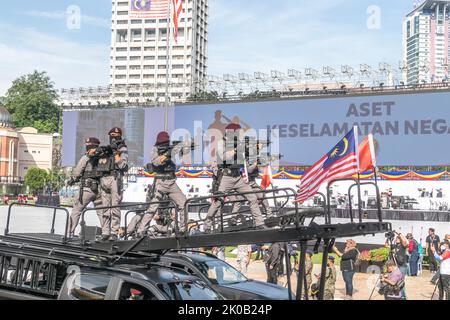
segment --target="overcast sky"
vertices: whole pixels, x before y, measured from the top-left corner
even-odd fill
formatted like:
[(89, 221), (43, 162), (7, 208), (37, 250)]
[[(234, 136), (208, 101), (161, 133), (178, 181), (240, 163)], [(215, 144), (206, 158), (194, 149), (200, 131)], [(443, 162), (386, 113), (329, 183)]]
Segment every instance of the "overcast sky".
[[(387, 62), (396, 67), (401, 59), (402, 41), (402, 19), (413, 7), (413, 0), (213, 0), (209, 0), (209, 74), (221, 75), (230, 73), (278, 70), (285, 72), (288, 68), (302, 70), (306, 67), (320, 68), (327, 65), (337, 68), (344, 63), (357, 66), (361, 63), (368, 63), (377, 66), (379, 62)], [(35, 69), (48, 72), (58, 88), (107, 85), (109, 76), (111, 0), (23, 0), (5, 2), (0, 13), (0, 95), (4, 94), (14, 79)], [(67, 9), (74, 5), (81, 9), (82, 17), (80, 29), (75, 29), (67, 26)]]

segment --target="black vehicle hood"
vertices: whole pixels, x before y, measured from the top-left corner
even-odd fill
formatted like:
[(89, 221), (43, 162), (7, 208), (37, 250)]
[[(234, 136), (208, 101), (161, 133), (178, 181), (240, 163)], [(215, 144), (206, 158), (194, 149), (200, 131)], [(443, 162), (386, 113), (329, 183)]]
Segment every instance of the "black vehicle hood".
[(254, 294), (264, 299), (273, 300), (288, 300), (289, 298), (288, 290), (280, 286), (259, 281), (253, 280), (232, 284), (224, 285), (222, 286), (233, 290), (237, 290), (250, 293), (250, 294)]

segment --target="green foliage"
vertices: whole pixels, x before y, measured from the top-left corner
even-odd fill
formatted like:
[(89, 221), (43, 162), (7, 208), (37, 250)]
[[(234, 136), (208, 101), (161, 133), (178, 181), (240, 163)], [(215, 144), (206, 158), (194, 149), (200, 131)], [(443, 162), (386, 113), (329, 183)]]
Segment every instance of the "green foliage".
[(57, 98), (57, 94), (53, 83), (45, 72), (35, 71), (32, 73), (21, 77), (13, 81), (12, 85), (7, 92), (5, 99), (5, 106), (12, 115), (12, 122), (15, 127), (34, 127), (44, 133), (55, 133), (58, 129), (58, 123), (60, 116), (60, 112), (59, 108), (54, 102)]
[(369, 251), (370, 255), (370, 261), (379, 262), (384, 262), (388, 260), (389, 258), (389, 248), (387, 248), (383, 247), (383, 248), (376, 249)]
[(57, 191), (64, 187), (65, 186), (65, 182), (68, 178), (68, 176), (62, 170), (58, 169), (54, 169), (48, 172), (48, 182), (50, 182), (52, 189), (52, 190)]
[(206, 101), (218, 101), (219, 99), (218, 94), (216, 91), (208, 92), (202, 91), (200, 92), (189, 96), (187, 100), (191, 102)]
[(31, 193), (35, 195), (42, 192), (47, 182), (50, 178), (48, 173), (46, 170), (38, 168), (30, 168), (27, 172), (24, 179), (25, 181), (25, 185), (30, 188)]

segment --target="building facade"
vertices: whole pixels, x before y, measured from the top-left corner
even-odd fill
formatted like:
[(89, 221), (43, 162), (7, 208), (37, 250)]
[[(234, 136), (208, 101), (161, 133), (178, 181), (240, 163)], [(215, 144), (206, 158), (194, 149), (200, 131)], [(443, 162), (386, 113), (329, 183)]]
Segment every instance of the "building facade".
[(450, 0), (425, 0), (405, 17), (403, 24), (403, 59), (407, 68), (405, 81), (409, 84), (417, 84), (433, 82), (440, 82), (448, 79), (448, 63), (450, 55), (449, 46), (449, 32)]
[(52, 170), (53, 148), (53, 136), (50, 134), (39, 134), (37, 130), (33, 128), (14, 129), (11, 122), (11, 116), (6, 108), (0, 106), (0, 194), (17, 194), (23, 192), (23, 182), (26, 172), (29, 168), (36, 167), (47, 170)]
[(19, 140), (18, 155), (18, 169), (19, 177), (24, 177), (28, 169), (32, 167), (35, 167), (46, 170), (52, 170), (53, 141), (53, 135), (49, 134), (40, 134), (37, 129), (28, 127), (18, 130), (17, 132)]
[(4, 107), (0, 107), (0, 182), (7, 183), (12, 183), (16, 181), (18, 176), (18, 152), (19, 140), (18, 133), (12, 128), (11, 123), (11, 118), (9, 113)]
[[(132, 1), (112, 0), (112, 13), (110, 81), (114, 94), (114, 101), (132, 97), (133, 101), (146, 102), (164, 102), (166, 95), (166, 84), (168, 78), (170, 102), (176, 102), (185, 101), (188, 96), (201, 90), (206, 76), (207, 66), (208, 16), (208, 0), (183, 0), (183, 7), (178, 28), (178, 37), (176, 43), (173, 37), (172, 22), (168, 33), (168, 16), (157, 19), (136, 18), (132, 13), (132, 8), (137, 5)], [(172, 0), (167, 0), (172, 13)], [(157, 1), (152, 0), (149, 5)]]

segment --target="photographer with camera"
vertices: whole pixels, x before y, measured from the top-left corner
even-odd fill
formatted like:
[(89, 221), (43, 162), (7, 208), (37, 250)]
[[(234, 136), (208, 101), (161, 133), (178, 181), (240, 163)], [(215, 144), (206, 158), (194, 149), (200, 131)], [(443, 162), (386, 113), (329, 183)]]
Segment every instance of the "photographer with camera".
[(386, 248), (390, 248), (391, 252), (391, 259), (395, 262), (403, 275), (406, 276), (408, 272), (407, 257), (407, 251), (409, 248), (409, 240), (401, 233), (397, 233), (396, 231), (392, 231), (386, 235), (387, 239), (385, 245)]
[[(122, 130), (117, 127), (110, 129), (108, 134), (110, 139), (110, 145), (101, 149), (101, 153), (107, 153), (106, 157), (100, 160), (109, 170), (105, 171), (104, 176), (100, 179), (102, 205), (105, 207), (110, 207), (119, 206), (122, 200), (123, 194), (123, 178), (128, 170), (128, 149), (122, 137)], [(117, 240), (117, 234), (120, 227), (121, 216), (121, 212), (120, 208), (109, 208), (104, 210), (103, 217), (104, 215), (105, 222), (102, 229), (102, 240)]]
[[(386, 239), (385, 247), (390, 249), (390, 259), (396, 263), (396, 265), (404, 277), (408, 274), (408, 269), (407, 252), (409, 249), (409, 241), (402, 233), (398, 233), (395, 231), (391, 231), (386, 234), (387, 241)], [(402, 299), (406, 299), (406, 292), (404, 286), (401, 292)]]
[[(83, 211), (87, 207), (89, 203), (94, 202), (96, 206), (101, 205), (100, 192), (99, 188), (101, 175), (97, 171), (97, 164), (98, 160), (95, 156), (100, 143), (100, 139), (93, 137), (85, 139), (86, 154), (82, 156), (74, 170), (71, 178), (68, 183), (69, 187), (81, 181), (79, 193), (76, 198), (76, 201), (70, 217), (69, 234), (69, 238), (73, 237)], [(99, 215), (100, 225), (103, 226), (103, 211)]]
[[(179, 227), (180, 231), (184, 231), (184, 206), (187, 199), (179, 187), (176, 182), (176, 165), (172, 158), (177, 155), (183, 155), (188, 153), (192, 150), (193, 146), (190, 141), (189, 145), (179, 142), (174, 142), (171, 146), (170, 137), (167, 132), (160, 132), (157, 137), (157, 140), (151, 152), (151, 163), (149, 167), (156, 174), (154, 182), (152, 197), (149, 202), (157, 202), (163, 200), (166, 195), (175, 203), (179, 212), (178, 219), (180, 223)], [(142, 217), (136, 216), (135, 219), (141, 219), (137, 232), (137, 237), (144, 237), (149, 229), (156, 212), (161, 204), (155, 203), (150, 205)], [(133, 221), (129, 224), (138, 225), (137, 221)], [(127, 232), (133, 232), (131, 229)]]
[(402, 295), (402, 291), (404, 288), (404, 281), (405, 277), (400, 270), (395, 261), (389, 259), (385, 265), (387, 273), (380, 276), (380, 287), (379, 294), (384, 295), (385, 300), (404, 300)]

